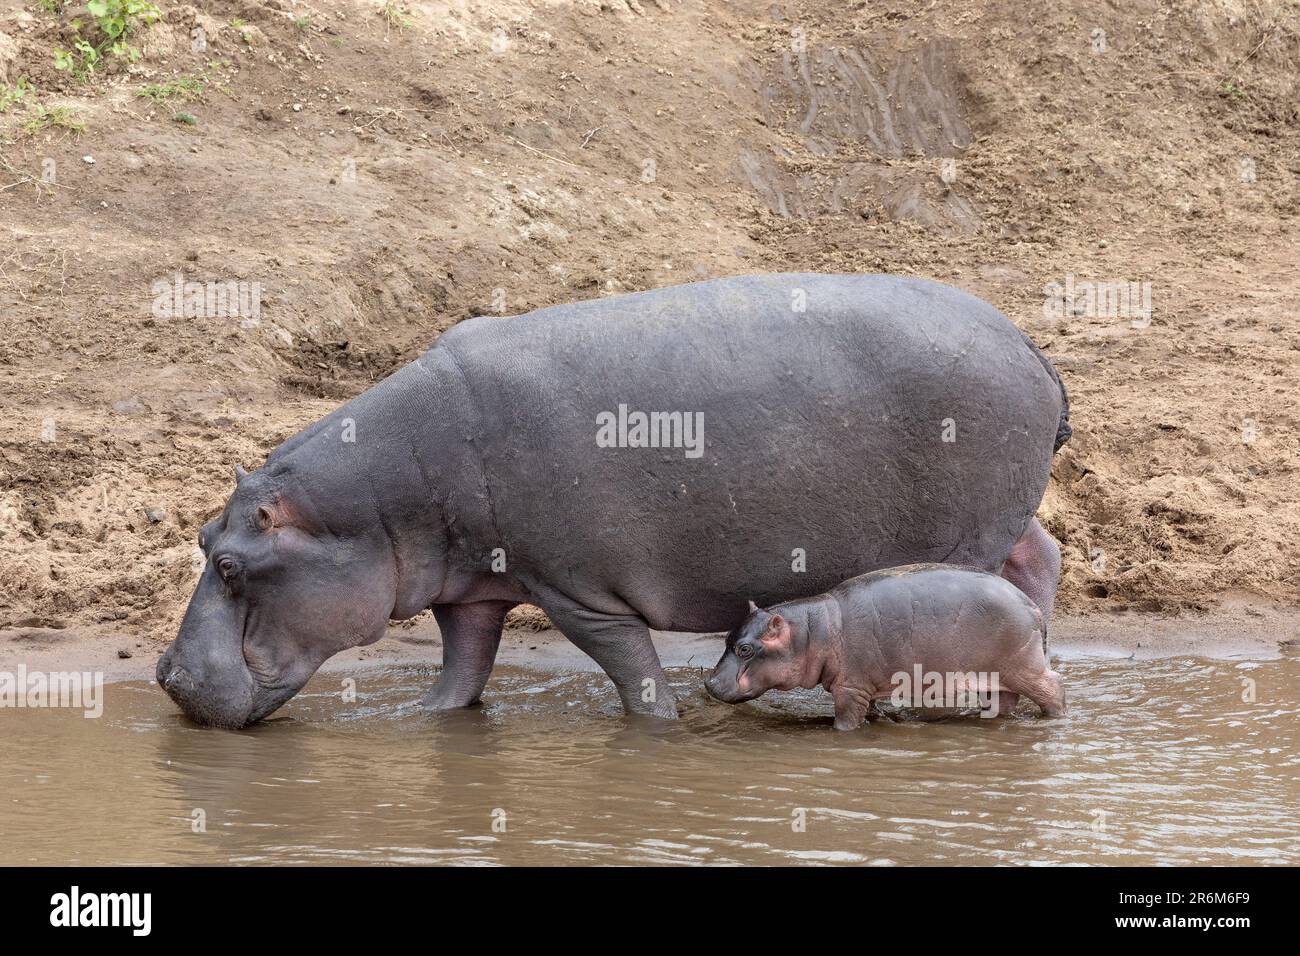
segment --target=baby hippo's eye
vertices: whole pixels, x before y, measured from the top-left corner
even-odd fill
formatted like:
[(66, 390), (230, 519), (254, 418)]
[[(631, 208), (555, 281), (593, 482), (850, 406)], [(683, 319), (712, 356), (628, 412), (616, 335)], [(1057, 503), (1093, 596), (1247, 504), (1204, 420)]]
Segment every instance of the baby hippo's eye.
[(736, 645), (735, 650), (736, 656), (742, 660), (748, 660), (753, 656), (754, 650), (752, 645), (747, 643), (741, 643)]

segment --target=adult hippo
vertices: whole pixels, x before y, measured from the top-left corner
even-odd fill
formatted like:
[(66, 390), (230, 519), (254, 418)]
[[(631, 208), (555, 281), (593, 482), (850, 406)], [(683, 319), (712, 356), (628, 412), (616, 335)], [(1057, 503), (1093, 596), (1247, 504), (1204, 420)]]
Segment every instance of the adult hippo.
[(438, 709), (476, 703), (491, 672), (505, 614), (520, 602), (534, 603), (611, 677), (627, 710), (671, 718), (677, 711), (648, 630), (725, 631), (746, 618), (749, 598), (765, 604), (823, 593), (848, 578), (887, 566), (942, 561), (1002, 572), (1049, 615), (1059, 572), (1059, 549), (1033, 518), (1048, 481), (1052, 453), (1069, 435), (1067, 397), (1051, 364), (1006, 317), (978, 298), (938, 283), (900, 277), (788, 274), (729, 278), (459, 323), (418, 359), (280, 446), (259, 470), (240, 476), (223, 512), (198, 535), (207, 562), (175, 641), (158, 662), (157, 680), (186, 713), (201, 723), (238, 728), (275, 712), (330, 655), (383, 637), (387, 623), (433, 608), (444, 641), (444, 671), (425, 702)]

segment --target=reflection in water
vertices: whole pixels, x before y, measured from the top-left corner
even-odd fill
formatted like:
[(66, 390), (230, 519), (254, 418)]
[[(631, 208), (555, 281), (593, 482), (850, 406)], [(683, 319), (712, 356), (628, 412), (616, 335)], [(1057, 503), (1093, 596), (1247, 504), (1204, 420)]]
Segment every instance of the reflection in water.
[[(672, 675), (683, 709), (676, 724), (623, 720), (613, 691), (600, 674), (540, 675), (502, 667), (480, 709), (431, 716), (413, 705), (430, 681), (426, 670), (409, 668), (360, 675), (356, 703), (343, 701), (338, 676), (320, 676), (274, 720), (237, 734), (188, 725), (156, 688), (140, 682), (108, 686), (104, 718), (91, 721), (72, 711), (0, 710), (0, 863), (444, 863), (477, 864), (637, 863), (1300, 863), (1300, 761), (1295, 750), (1300, 711), (1300, 661), (1071, 661), (1064, 663), (1073, 711), (1063, 720), (878, 721), (859, 733), (839, 734), (829, 728), (830, 701), (819, 692), (776, 695), (736, 708), (704, 696), (695, 670)], [(1245, 678), (1255, 680), (1255, 701), (1241, 701)]]

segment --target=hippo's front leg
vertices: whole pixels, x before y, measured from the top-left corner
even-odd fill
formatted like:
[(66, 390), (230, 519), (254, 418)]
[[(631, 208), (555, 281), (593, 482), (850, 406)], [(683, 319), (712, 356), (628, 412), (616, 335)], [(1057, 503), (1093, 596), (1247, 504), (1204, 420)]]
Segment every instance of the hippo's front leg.
[(561, 603), (541, 602), (542, 608), (561, 632), (600, 666), (614, 683), (626, 712), (672, 719), (677, 717), (675, 697), (663, 672), (645, 621), (638, 616), (605, 614), (565, 601)]
[(834, 729), (841, 731), (852, 731), (861, 727), (871, 709), (873, 696), (869, 691), (840, 685), (833, 688), (831, 692), (835, 708)]
[(460, 605), (436, 605), (433, 609), (441, 634), (443, 646), (443, 669), (437, 684), (422, 698), (421, 704), (432, 709), (445, 710), (466, 707), (478, 702), (492, 670), (500, 640), (505, 616), (514, 605), (510, 602), (487, 601)]

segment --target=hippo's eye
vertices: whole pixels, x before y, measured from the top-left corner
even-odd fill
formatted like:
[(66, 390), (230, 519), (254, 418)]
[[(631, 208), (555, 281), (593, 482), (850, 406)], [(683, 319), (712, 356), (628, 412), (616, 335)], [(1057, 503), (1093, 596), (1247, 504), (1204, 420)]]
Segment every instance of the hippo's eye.
[(752, 645), (747, 643), (741, 643), (736, 645), (735, 650), (736, 655), (742, 660), (749, 660), (753, 655), (754, 650)]
[(223, 556), (216, 562), (216, 569), (223, 580), (228, 580), (235, 572), (237, 565), (233, 558), (227, 556)]

